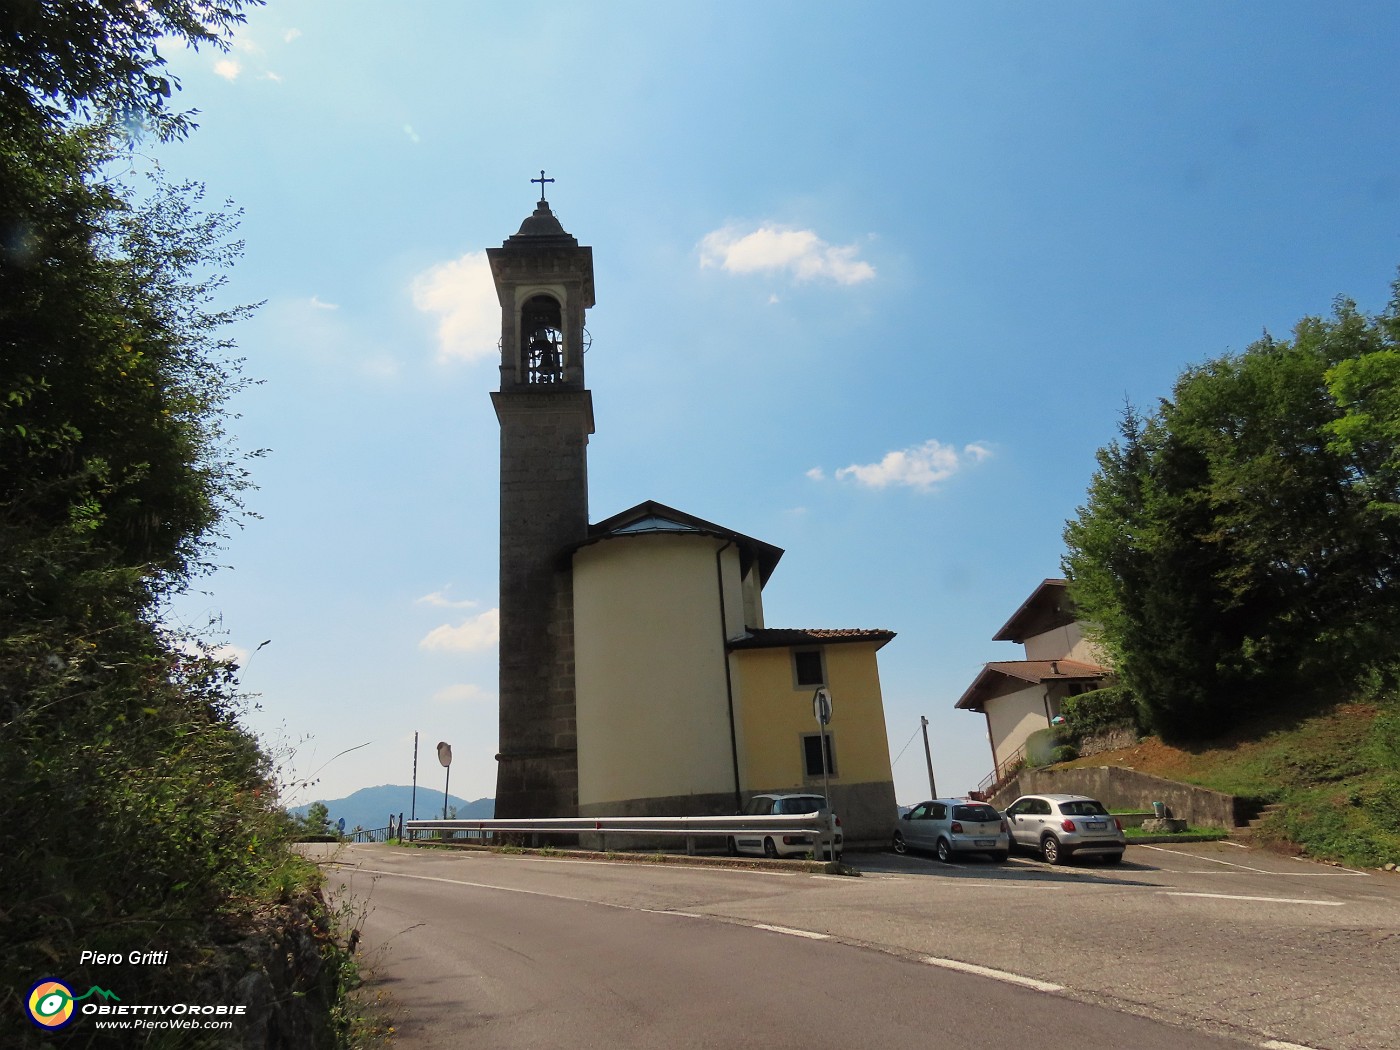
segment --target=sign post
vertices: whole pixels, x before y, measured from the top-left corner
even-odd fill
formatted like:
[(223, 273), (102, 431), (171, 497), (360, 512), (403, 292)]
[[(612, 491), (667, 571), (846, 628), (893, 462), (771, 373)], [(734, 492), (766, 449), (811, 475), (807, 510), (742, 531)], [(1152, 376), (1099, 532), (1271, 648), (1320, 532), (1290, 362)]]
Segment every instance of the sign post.
[(826, 851), (834, 861), (834, 829), (830, 826), (833, 819), (834, 808), (829, 789), (828, 740), (826, 730), (832, 716), (832, 700), (830, 692), (825, 688), (818, 688), (813, 697), (813, 711), (818, 724), (820, 735), (819, 745), (823, 782), (823, 794), (826, 800), (828, 826), (823, 835), (821, 848), (814, 855), (814, 859), (821, 860), (820, 852)]
[(445, 742), (438, 742), (437, 751), (439, 762), (446, 770), (444, 791), (443, 820), (447, 820), (448, 798), (448, 787), (450, 783), (450, 767), (452, 759), (452, 753), (451, 746)]

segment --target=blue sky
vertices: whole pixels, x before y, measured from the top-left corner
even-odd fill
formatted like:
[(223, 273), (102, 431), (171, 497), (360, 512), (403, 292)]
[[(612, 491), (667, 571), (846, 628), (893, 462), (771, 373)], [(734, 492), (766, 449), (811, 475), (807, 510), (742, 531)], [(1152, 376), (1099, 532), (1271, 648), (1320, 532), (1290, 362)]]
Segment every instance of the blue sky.
[(248, 503), (262, 516), (230, 536), (222, 569), (179, 602), (171, 615), (192, 628), (214, 617), (260, 706), (248, 720), (297, 777), (317, 779), (290, 804), (411, 778), (413, 732), (421, 732), (420, 782), (442, 785), (432, 744), (453, 743), (452, 793), (473, 799), (495, 793), (498, 428), (491, 406), (499, 318), (482, 253), (515, 231), (539, 194), (528, 180), (547, 168), (554, 213), (594, 253), (597, 293), (586, 365), (598, 423), (589, 458), (592, 520), (654, 498), (786, 549), (764, 596), (769, 626), (892, 628), (880, 665), (899, 801), (927, 796), (921, 744), (907, 744), (927, 714), (940, 793), (971, 789), (991, 768), (983, 719), (952, 707), (985, 661), (1019, 658), (1020, 648), (990, 638), (1042, 578), (1059, 575), (1063, 522), (1074, 514), (1125, 401), (1152, 408), (1183, 368), (1325, 311), (1339, 293), (1380, 310), (1400, 260), (1400, 9), (1390, 4), (386, 3), (274, 1), (252, 12), (231, 53), (179, 53), (171, 60), (201, 127), (189, 141), (158, 150), (160, 163), (244, 208), (245, 255), (227, 286), (231, 300), (266, 304), (233, 333), (255, 386), (236, 399), (241, 446), (267, 449)]

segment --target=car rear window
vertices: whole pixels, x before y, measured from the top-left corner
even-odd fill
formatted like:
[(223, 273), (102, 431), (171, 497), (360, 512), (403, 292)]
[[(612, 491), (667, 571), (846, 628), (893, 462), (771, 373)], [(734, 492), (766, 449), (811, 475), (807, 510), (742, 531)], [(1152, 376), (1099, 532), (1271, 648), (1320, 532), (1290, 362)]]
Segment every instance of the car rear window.
[(1000, 814), (992, 806), (980, 804), (976, 805), (954, 805), (952, 815), (952, 819), (983, 822), (1000, 820)]
[(777, 800), (774, 810), (775, 813), (787, 815), (799, 815), (818, 811), (824, 808), (825, 802), (821, 796), (802, 796)]
[(1098, 802), (1094, 800), (1080, 800), (1059, 803), (1060, 812), (1068, 816), (1090, 816), (1107, 815), (1106, 809)]

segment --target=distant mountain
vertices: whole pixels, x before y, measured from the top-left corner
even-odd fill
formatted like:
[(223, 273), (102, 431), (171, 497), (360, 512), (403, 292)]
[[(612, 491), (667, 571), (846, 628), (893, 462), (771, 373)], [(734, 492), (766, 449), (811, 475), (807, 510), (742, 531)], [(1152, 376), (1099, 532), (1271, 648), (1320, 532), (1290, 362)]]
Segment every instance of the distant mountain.
[[(411, 786), (383, 785), (358, 790), (346, 798), (320, 801), (327, 807), (332, 825), (343, 816), (347, 831), (357, 826), (367, 830), (382, 828), (388, 825), (390, 813), (397, 819), (401, 812), (407, 820), (412, 818), (411, 809), (413, 790)], [(449, 795), (447, 800), (448, 808), (455, 807), (457, 819), (491, 819), (494, 815), (494, 799), (484, 798), (472, 801)], [(443, 810), (443, 793), (421, 785), (417, 788), (416, 811), (418, 819), (441, 819)], [(296, 817), (304, 816), (313, 803), (288, 808), (289, 813)]]

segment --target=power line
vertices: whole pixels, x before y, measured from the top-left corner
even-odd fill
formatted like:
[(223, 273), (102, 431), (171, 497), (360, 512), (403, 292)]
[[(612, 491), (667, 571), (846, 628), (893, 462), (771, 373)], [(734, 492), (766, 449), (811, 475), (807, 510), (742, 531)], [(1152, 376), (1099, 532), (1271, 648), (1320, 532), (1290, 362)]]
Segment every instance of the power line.
[(891, 764), (892, 766), (897, 763), (919, 732), (920, 727), (916, 727), (914, 732)]

